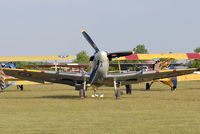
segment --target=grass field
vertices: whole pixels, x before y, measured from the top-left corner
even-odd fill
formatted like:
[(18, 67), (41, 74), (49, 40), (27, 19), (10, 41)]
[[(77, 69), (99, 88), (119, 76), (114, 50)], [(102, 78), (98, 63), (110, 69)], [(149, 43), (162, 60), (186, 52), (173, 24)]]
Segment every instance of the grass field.
[(144, 91), (145, 85), (144, 83), (140, 84), (132, 85), (134, 89), (132, 95), (123, 95), (120, 100), (116, 100), (114, 96), (114, 92), (112, 88), (104, 87), (100, 88), (99, 92), (104, 94), (104, 98), (91, 98), (93, 91), (88, 88), (87, 98), (81, 101), (78, 96), (78, 92), (72, 87), (54, 84), (55, 85), (40, 85), (26, 86), (23, 92), (17, 90), (14, 86), (9, 88), (4, 92), (0, 94), (0, 134), (52, 134), (56, 133), (63, 134), (200, 134), (200, 82), (180, 82), (177, 91), (171, 92), (168, 87), (160, 83), (155, 83), (152, 87), (151, 91)]

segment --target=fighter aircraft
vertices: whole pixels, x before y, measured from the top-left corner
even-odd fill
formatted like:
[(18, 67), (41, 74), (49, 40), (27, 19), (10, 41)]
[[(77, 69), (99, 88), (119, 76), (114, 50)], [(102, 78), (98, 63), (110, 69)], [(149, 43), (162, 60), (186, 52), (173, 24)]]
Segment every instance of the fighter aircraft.
[(94, 55), (90, 57), (91, 65), (91, 69), (89, 73), (71, 73), (67, 72), (51, 71), (40, 71), (36, 70), (18, 69), (4, 69), (5, 74), (18, 78), (42, 83), (46, 81), (49, 82), (66, 84), (75, 87), (75, 89), (79, 89), (79, 94), (80, 98), (84, 98), (85, 96), (85, 92), (87, 88), (88, 87), (92, 85), (98, 88), (99, 87), (104, 85), (114, 87), (114, 92), (117, 100), (118, 98), (119, 100), (121, 94), (120, 90), (120, 86), (153, 80), (181, 75), (193, 73), (195, 70), (194, 68), (190, 69), (180, 69), (168, 70), (154, 71), (150, 71), (142, 72), (144, 71), (139, 71), (128, 73), (124, 73), (122, 74), (118, 73), (116, 74), (108, 73), (109, 61), (113, 58), (124, 56), (132, 55), (132, 51), (122, 52), (117, 52), (109, 53), (105, 51), (99, 49), (87, 33), (83, 30), (82, 29), (82, 33), (85, 38), (93, 48), (95, 51)]

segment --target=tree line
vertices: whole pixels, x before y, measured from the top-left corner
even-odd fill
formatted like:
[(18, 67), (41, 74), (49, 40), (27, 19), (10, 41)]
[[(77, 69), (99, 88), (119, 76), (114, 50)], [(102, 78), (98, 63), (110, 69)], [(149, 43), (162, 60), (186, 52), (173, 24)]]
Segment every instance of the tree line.
[[(84, 51), (79, 52), (76, 56), (77, 56), (77, 59), (72, 62), (79, 63), (89, 63), (89, 56), (88, 56), (86, 51), (82, 50)], [(134, 54), (148, 54), (149, 52), (145, 46), (144, 44), (141, 44), (137, 45), (134, 49), (133, 47), (133, 51), (136, 53)], [(195, 68), (199, 68), (200, 70), (200, 59), (194, 59), (196, 60), (192, 60), (187, 64), (190, 66)], [(141, 63), (144, 61), (136, 61), (132, 60), (134, 61), (120, 61), (120, 63)], [(194, 52), (196, 53), (200, 53), (200, 47), (199, 47), (195, 49)], [(111, 63), (117, 63), (117, 61), (111, 61)], [(172, 63), (174, 63), (177, 61), (173, 60)], [(173, 52), (168, 52), (171, 53)]]
[[(90, 57), (88, 56), (86, 51), (84, 50), (76, 54), (77, 59), (73, 60), (74, 63), (89, 63), (89, 59)], [(134, 48), (133, 49), (134, 53), (137, 54), (148, 54), (149, 52), (145, 46), (144, 44), (140, 44), (138, 45)], [(47, 62), (18, 62), (17, 67), (18, 68), (27, 68), (26, 65), (46, 65), (49, 63)], [(200, 59), (194, 59), (196, 60), (192, 60), (187, 64), (190, 66), (195, 68), (199, 68), (200, 70)], [(145, 61), (137, 61), (131, 60), (133, 61), (129, 60), (131, 61), (120, 61), (120, 63), (141, 63)], [(200, 53), (200, 47), (199, 47), (194, 50), (195, 53)], [(110, 70), (115, 70), (115, 68), (111, 67), (110, 66)], [(111, 61), (111, 63), (117, 63), (117, 61)], [(49, 68), (45, 68), (45, 69), (49, 70)], [(173, 53), (171, 52), (170, 52), (168, 53)], [(37, 69), (39, 69), (38, 67)], [(175, 60), (174, 61), (175, 63)]]

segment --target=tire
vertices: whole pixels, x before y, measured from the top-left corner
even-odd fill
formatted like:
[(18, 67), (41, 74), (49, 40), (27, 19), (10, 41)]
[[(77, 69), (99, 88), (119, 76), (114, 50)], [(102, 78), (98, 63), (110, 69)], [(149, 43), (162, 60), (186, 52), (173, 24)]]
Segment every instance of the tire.
[(126, 85), (126, 94), (132, 94), (132, 89), (131, 85)]
[(23, 85), (20, 85), (20, 90), (23, 91)]
[(116, 93), (116, 99), (120, 99), (121, 92), (119, 91), (121, 90), (117, 90)]
[(171, 86), (171, 91), (175, 91), (176, 90), (176, 86), (172, 87)]
[(79, 94), (79, 95), (82, 100), (85, 96), (85, 92), (84, 89), (80, 89)]
[(150, 84), (148, 83), (146, 83), (146, 91), (149, 91), (150, 89)]

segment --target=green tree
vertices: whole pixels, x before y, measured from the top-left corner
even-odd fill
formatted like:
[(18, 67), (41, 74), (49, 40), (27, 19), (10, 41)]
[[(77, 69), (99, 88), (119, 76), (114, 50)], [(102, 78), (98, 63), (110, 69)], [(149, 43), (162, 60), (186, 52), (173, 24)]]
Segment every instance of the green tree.
[[(134, 48), (133, 49), (134, 53), (137, 54), (147, 54), (148, 52), (148, 50), (146, 49), (144, 44), (140, 44), (138, 45)], [(127, 63), (144, 63), (144, 61), (138, 60), (135, 60), (131, 61), (127, 61)]]
[(194, 52), (199, 53), (200, 53), (200, 47), (199, 47), (195, 49)]
[(17, 64), (17, 68), (22, 69), (26, 66), (26, 62), (18, 62)]
[[(200, 68), (200, 59), (196, 59), (194, 60), (193, 60), (190, 62), (191, 66), (196, 68)], [(199, 47), (195, 49), (194, 52), (199, 53), (200, 53), (200, 47)]]
[(138, 45), (132, 50), (135, 51), (135, 54), (147, 54), (148, 52), (148, 50), (146, 49), (144, 44), (140, 44)]
[(80, 52), (76, 55), (77, 59), (72, 62), (76, 63), (89, 63), (89, 56), (88, 56), (86, 51), (82, 51)]

